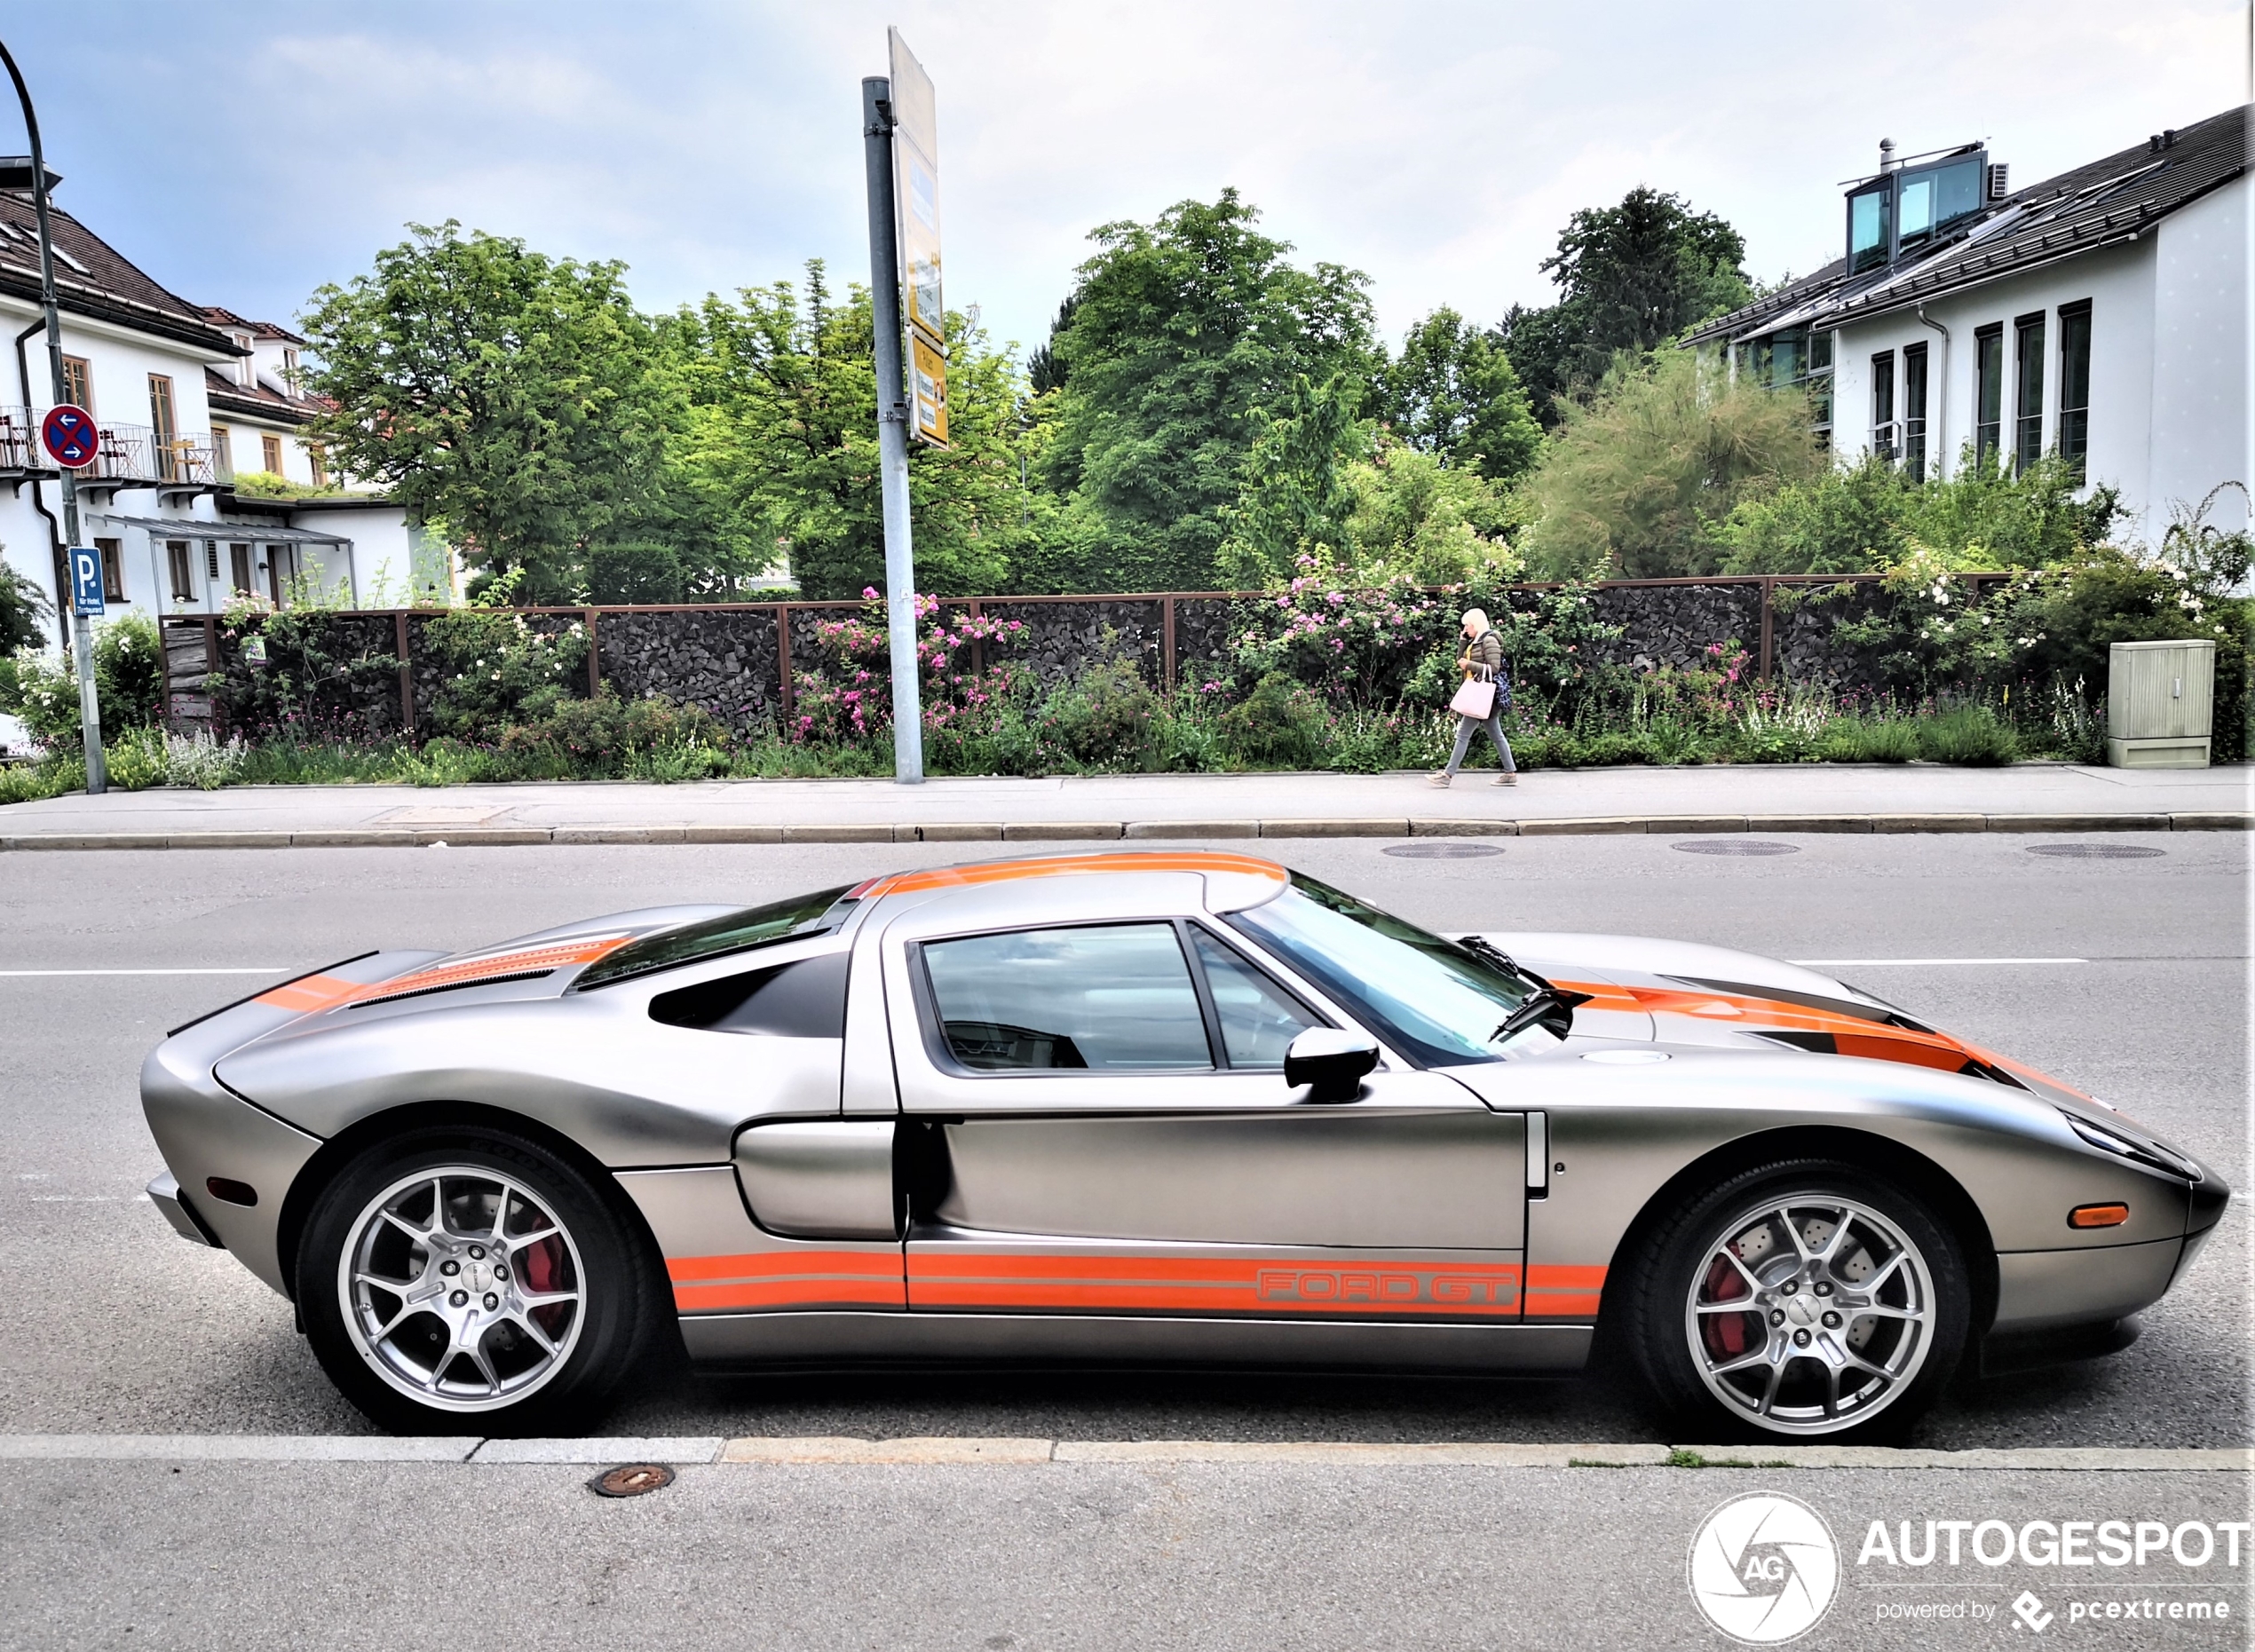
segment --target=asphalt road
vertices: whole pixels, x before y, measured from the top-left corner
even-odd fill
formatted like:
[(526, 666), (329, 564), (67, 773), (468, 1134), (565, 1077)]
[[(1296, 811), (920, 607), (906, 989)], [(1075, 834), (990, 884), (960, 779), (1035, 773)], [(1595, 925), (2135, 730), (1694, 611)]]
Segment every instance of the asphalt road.
[[(1120, 1648), (1207, 1651), (1728, 1647), (1701, 1619), (1686, 1583), (1692, 1536), (1717, 1506), (1746, 1492), (1783, 1491), (1815, 1510), (1838, 1545), (1832, 1602), (1801, 1648), (2244, 1647), (2251, 1553), (2230, 1569), (2219, 1523), (2247, 1521), (2244, 1474), (1325, 1467), (1265, 1465), (685, 1468), (673, 1487), (629, 1502), (598, 1499), (582, 1488), (586, 1468), (145, 1463), (13, 1465), (0, 1482), (0, 1643), (44, 1648), (449, 1648), (520, 1652), (595, 1647), (1020, 1652)], [(1862, 1562), (1873, 1521), (1922, 1537), (1926, 1522), (2117, 1520), (2205, 1524), (2215, 1550), (2196, 1568), (2156, 1550), (2143, 1566), (2076, 1570), (1935, 1556), (1924, 1569)], [(2135, 1609), (2228, 1609), (2227, 1619), (2091, 1622), (2091, 1603)], [(2038, 1640), (2014, 1620), (2016, 1599), (2048, 1630)]]
[[(2247, 1189), (2248, 839), (2235, 834), (2109, 834), (2106, 846), (2159, 850), (2142, 859), (2073, 859), (2031, 854), (2047, 841), (2013, 836), (1796, 837), (1793, 854), (1745, 858), (1689, 853), (1650, 837), (1515, 839), (1478, 860), (1406, 860), (1364, 840), (1280, 843), (1285, 859), (1433, 927), (1612, 929), (1709, 940), (1802, 960), (2084, 959), (2084, 963), (1863, 964), (1838, 970), (1918, 1014), (2088, 1087), (2196, 1150)], [(133, 1095), (138, 1061), (166, 1027), (258, 984), (256, 976), (0, 974), (0, 1432), (362, 1432), (368, 1426), (333, 1394), (292, 1329), (289, 1308), (228, 1258), (177, 1240), (138, 1194), (159, 1165)], [(376, 945), (468, 947), (583, 915), (682, 898), (760, 900), (895, 867), (964, 859), (960, 849), (903, 845), (49, 853), (0, 856), (0, 971), (307, 968)], [(632, 1398), (610, 1425), (622, 1435), (1013, 1435), (1087, 1439), (1651, 1440), (1658, 1426), (1608, 1382), (1413, 1380), (1296, 1376), (969, 1372), (877, 1377), (682, 1378)], [(1966, 1387), (1929, 1417), (1919, 1445), (2224, 1445), (2247, 1443), (2250, 1297), (2243, 1207), (2127, 1352), (2113, 1359)]]

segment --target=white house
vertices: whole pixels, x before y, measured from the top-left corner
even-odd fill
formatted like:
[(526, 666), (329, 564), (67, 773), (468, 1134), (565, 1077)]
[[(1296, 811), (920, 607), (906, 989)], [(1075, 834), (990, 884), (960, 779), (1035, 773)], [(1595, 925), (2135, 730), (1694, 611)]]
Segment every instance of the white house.
[[(75, 475), (83, 541), (100, 551), (110, 613), (210, 613), (248, 594), (283, 606), (313, 589), (349, 605), (403, 601), (413, 580), (450, 583), (447, 555), (410, 529), (400, 509), (373, 496), (262, 497), (234, 486), (238, 472), (262, 470), (307, 490), (337, 482), (300, 431), (314, 408), (296, 377), (298, 340), (281, 328), (186, 302), (162, 287), (67, 213), (51, 207), (67, 393), (92, 414), (101, 436), (98, 459)], [(59, 469), (39, 446), (39, 422), (54, 399), (39, 297), (36, 217), (28, 192), (0, 192), (0, 315), (12, 340), (12, 375), (0, 396), (0, 557), (53, 603), (59, 633), (67, 609)]]
[[(1843, 461), (1881, 453), (1919, 475), (1948, 475), (1966, 445), (2021, 464), (2053, 451), (2081, 465), (2088, 484), (2117, 486), (2130, 514), (2125, 535), (2157, 546), (2174, 510), (2194, 508), (2222, 482), (2255, 486), (2250, 444), (2250, 224), (2246, 107), (2148, 139), (2030, 187), (2011, 191), (2006, 168), (1977, 144), (1897, 161), (1883, 141), (1881, 170), (1846, 192), (1846, 257), (1693, 333), (1688, 344), (1729, 347), (1731, 369), (1809, 387), (1823, 436)], [(2228, 488), (2217, 495), (2207, 519), (2227, 531), (2248, 526), (2248, 494)]]

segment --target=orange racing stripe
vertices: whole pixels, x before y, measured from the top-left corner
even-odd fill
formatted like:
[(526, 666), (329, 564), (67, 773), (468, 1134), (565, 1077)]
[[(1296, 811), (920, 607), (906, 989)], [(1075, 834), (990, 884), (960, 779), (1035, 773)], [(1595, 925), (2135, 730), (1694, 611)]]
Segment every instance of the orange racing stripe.
[(1288, 877), (1285, 868), (1274, 862), (1244, 855), (1218, 851), (1128, 851), (1038, 857), (893, 874), (868, 881), (850, 892), (851, 897), (870, 899), (888, 895), (1058, 875), (1131, 872), (1209, 872), (1258, 876), (1280, 883)]
[(898, 1309), (907, 1307), (900, 1256), (897, 1249), (851, 1251), (796, 1249), (754, 1253), (668, 1259), (677, 1310), (687, 1312), (827, 1306), (879, 1307)]
[(907, 1259), (910, 1303), (915, 1308), (1222, 1313), (1278, 1316), (1335, 1315), (1514, 1319), (1519, 1316), (1521, 1264), (1510, 1262), (1305, 1259), (985, 1253), (948, 1246), (912, 1247)]
[(301, 1014), (313, 1014), (348, 1003), (451, 986), (472, 984), (487, 978), (542, 971), (592, 962), (624, 944), (630, 937), (621, 934), (589, 937), (484, 955), (375, 983), (355, 983), (320, 973), (285, 984), (257, 997), (254, 1002)]
[(1527, 1268), (1526, 1317), (1594, 1319), (1598, 1316), (1602, 1290), (1608, 1270), (1605, 1265), (1532, 1264)]
[(1639, 1008), (1655, 1014), (1676, 1014), (1708, 1020), (1754, 1019), (1762, 1028), (1824, 1033), (1833, 1038), (1837, 1054), (1957, 1071), (1974, 1055), (1966, 1047), (1943, 1034), (1920, 1032), (1811, 1007), (1727, 992), (1560, 981), (1559, 986), (1594, 994), (1593, 1008)]

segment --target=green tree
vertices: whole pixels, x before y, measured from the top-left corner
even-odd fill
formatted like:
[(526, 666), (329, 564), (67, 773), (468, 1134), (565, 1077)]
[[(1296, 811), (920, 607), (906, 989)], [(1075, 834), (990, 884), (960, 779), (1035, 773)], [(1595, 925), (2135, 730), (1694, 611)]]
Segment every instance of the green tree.
[(1354, 501), (1347, 528), (1363, 576), (1374, 584), (1400, 574), (1420, 585), (1459, 584), (1477, 577), (1507, 580), (1519, 578), (1523, 566), (1506, 538), (1520, 526), (1512, 499), (1474, 468), (1444, 463), (1438, 456), (1384, 436), (1368, 460), (1349, 466), (1345, 481)]
[(1300, 556), (1352, 565), (1357, 557), (1349, 519), (1354, 503), (1342, 463), (1360, 447), (1361, 431), (1356, 419), (1359, 387), (1342, 371), (1317, 387), (1298, 374), (1282, 407), (1274, 414), (1255, 410), (1260, 431), (1245, 462), (1240, 499), (1223, 511), (1229, 530), (1215, 560), (1221, 581), (1231, 589), (1256, 588), (1290, 575)]
[(1498, 337), (1473, 327), (1452, 308), (1442, 307), (1412, 328), (1385, 372), (1385, 401), (1381, 415), (1408, 447), (1475, 470), (1492, 480), (1508, 482), (1531, 467), (1543, 438), (1529, 398)]
[(1547, 429), (1562, 418), (1561, 403), (1576, 386), (1593, 387), (1608, 371), (1617, 352), (1652, 351), (1694, 324), (1748, 302), (1753, 293), (1744, 271), (1744, 240), (1725, 220), (1711, 213), (1696, 212), (1681, 198), (1641, 186), (1628, 192), (1618, 207), (1577, 210), (1559, 237), (1556, 253), (1541, 264), (1562, 295), (1556, 304), (1533, 309), (1514, 305), (1501, 324), (1503, 347), (1533, 399), (1536, 413)]
[(317, 356), (309, 387), (336, 409), (310, 426), (340, 469), (384, 485), (412, 518), (439, 528), (488, 577), (524, 569), (518, 590), (529, 600), (572, 597), (583, 550), (652, 494), (661, 448), (649, 327), (627, 298), (620, 263), (550, 259), (515, 239), (470, 233), (451, 220), (437, 228), (410, 225), (410, 240), (376, 254), (374, 272), (317, 290), (303, 323)]
[(1568, 401), (1564, 422), (1527, 484), (1539, 515), (1528, 545), (1529, 560), (1543, 578), (1639, 578), (1682, 576), (1714, 571), (1721, 554), (1708, 529), (1745, 499), (1784, 483), (1809, 480), (1821, 473), (1827, 462), (1809, 437), (1806, 397), (1755, 384), (1745, 375), (1731, 384), (1692, 352), (1671, 351), (1650, 358), (1619, 357), (1587, 407)]
[[(714, 296), (671, 319), (668, 328), (690, 407), (684, 444), (694, 470), (758, 532), (767, 548), (787, 551), (801, 589), (811, 597), (845, 598), (883, 582), (883, 540), (871, 304), (866, 289), (852, 286), (843, 304), (834, 304), (821, 262), (810, 263), (803, 294), (789, 281), (741, 290), (734, 301)], [(918, 589), (930, 593), (965, 594), (1008, 588), (1017, 556), (1039, 538), (1019, 462), (1030, 434), (1020, 415), (1025, 386), (1010, 354), (995, 349), (974, 318), (950, 313), (949, 449), (911, 446), (912, 525)]]
[(1055, 429), (1046, 450), (1045, 476), (1078, 518), (1062, 526), (1081, 562), (1074, 576), (1099, 587), (1198, 589), (1213, 581), (1215, 558), (1245, 479), (1245, 461), (1263, 428), (1255, 413), (1282, 411), (1298, 377), (1325, 385), (1341, 375), (1367, 383), (1379, 370), (1365, 276), (1331, 263), (1302, 271), (1286, 262), (1289, 246), (1257, 232), (1257, 211), (1228, 189), (1214, 203), (1183, 201), (1151, 223), (1113, 222), (1091, 233), (1100, 250), (1080, 267), (1069, 319), (1051, 344), (1064, 372)]
[(12, 653), (18, 648), (43, 646), (47, 637), (42, 621), (52, 613), (44, 594), (36, 584), (0, 561), (0, 657)]

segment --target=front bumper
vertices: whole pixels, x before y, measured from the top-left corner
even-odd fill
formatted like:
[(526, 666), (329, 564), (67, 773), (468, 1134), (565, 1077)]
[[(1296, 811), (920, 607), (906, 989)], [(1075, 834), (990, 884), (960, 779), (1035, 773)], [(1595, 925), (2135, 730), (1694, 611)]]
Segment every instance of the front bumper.
[(152, 1179), (146, 1185), (147, 1195), (159, 1212), (182, 1237), (198, 1245), (223, 1248), (218, 1235), (208, 1228), (184, 1197), (176, 1177), (169, 1170)]

